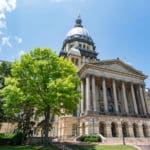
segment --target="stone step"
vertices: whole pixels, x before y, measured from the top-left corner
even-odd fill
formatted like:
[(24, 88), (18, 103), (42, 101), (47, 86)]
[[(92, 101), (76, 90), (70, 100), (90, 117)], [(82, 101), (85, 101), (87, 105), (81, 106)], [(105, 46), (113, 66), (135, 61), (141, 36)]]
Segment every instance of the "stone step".
[(136, 145), (142, 149), (140, 150), (150, 150), (150, 145)]
[(65, 143), (57, 142), (53, 142), (52, 144), (60, 149), (65, 150), (74, 150), (72, 148), (68, 147)]
[[(150, 145), (150, 138), (124, 138), (125, 145), (126, 144), (130, 144), (139, 145)], [(123, 144), (123, 138), (106, 138), (106, 139), (102, 141), (102, 144)]]

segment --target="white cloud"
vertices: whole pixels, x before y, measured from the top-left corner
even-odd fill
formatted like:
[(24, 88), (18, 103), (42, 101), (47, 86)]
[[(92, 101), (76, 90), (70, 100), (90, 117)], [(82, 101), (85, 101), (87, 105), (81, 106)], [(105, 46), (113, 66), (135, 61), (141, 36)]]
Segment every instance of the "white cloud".
[(10, 12), (16, 8), (16, 0), (0, 0), (0, 12), (5, 14), (6, 11)]
[(24, 50), (20, 50), (18, 54), (19, 56), (20, 58), (20, 56), (25, 54)]
[(10, 12), (14, 10), (16, 7), (16, 0), (0, 0), (0, 28), (6, 28), (6, 20), (5, 22), (6, 16), (6, 12)]
[(0, 29), (5, 28), (6, 28), (6, 22), (1, 20), (0, 21)]
[(3, 37), (2, 40), (2, 46), (6, 46), (4, 45), (11, 47), (12, 47), (12, 43), (11, 45), (9, 37)]
[(18, 44), (21, 44), (22, 42), (22, 38), (17, 36), (15, 36), (15, 39)]
[(4, 13), (0, 13), (0, 19), (5, 19), (6, 18)]
[[(5, 29), (6, 31), (7, 27), (6, 14), (7, 12), (11, 12), (16, 9), (16, 0), (0, 0), (0, 35), (3, 35), (2, 40), (1, 38), (2, 42), (1, 40), (1, 45), (4, 46), (12, 47), (12, 45), (10, 41), (9, 36), (8, 38), (5, 34), (4, 36), (4, 33), (1, 31)], [(22, 42), (22, 41), (18, 39), (18, 42)], [(1, 48), (2, 50), (2, 47)]]

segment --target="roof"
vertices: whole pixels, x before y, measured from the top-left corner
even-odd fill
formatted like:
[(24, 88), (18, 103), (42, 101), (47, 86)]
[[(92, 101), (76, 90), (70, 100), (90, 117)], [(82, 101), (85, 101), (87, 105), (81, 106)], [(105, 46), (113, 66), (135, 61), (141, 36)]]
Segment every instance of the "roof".
[(119, 59), (113, 59), (111, 60), (104, 60), (92, 63), (85, 64), (79, 71), (79, 75), (81, 75), (86, 70), (92, 68), (90, 69), (100, 70), (102, 72), (106, 72), (116, 74), (122, 75), (122, 74), (126, 76), (134, 77), (139, 78), (143, 80), (147, 78), (147, 76), (142, 72), (136, 69), (130, 65), (124, 62)]

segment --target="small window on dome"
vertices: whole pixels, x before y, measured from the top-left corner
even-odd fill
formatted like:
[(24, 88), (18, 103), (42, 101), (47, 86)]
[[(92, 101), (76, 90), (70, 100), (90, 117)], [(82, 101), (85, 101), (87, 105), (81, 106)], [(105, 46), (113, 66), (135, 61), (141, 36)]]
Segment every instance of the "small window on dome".
[(75, 65), (78, 66), (78, 59), (75, 59)]
[(83, 46), (84, 50), (86, 46), (84, 44)]
[(71, 48), (75, 45), (72, 44), (71, 43), (69, 48)]
[(74, 64), (74, 58), (71, 58), (71, 60)]
[(82, 48), (82, 46), (83, 45), (79, 44), (79, 47)]

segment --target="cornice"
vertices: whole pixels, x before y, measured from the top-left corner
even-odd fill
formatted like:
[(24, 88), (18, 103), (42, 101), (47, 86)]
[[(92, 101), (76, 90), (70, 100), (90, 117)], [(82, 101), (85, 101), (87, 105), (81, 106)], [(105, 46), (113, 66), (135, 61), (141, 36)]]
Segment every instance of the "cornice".
[(128, 73), (116, 70), (112, 70), (112, 69), (105, 68), (91, 64), (85, 64), (79, 71), (79, 76), (85, 71), (83, 70), (90, 69), (88, 68), (93, 69), (94, 69), (98, 71), (106, 72), (107, 73), (111, 73), (124, 76), (138, 79), (144, 80), (148, 77), (144, 75), (140, 75)]

